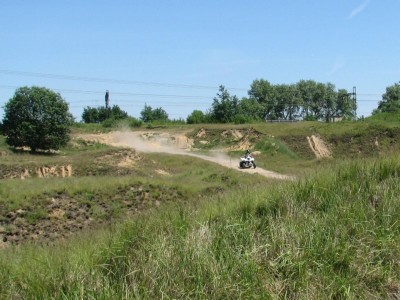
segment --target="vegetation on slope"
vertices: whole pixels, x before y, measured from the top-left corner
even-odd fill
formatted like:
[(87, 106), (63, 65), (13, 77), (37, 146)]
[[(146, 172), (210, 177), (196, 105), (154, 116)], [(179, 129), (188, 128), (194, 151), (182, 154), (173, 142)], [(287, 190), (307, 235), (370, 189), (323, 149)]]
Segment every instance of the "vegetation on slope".
[(24, 298), (76, 298), (80, 296), (99, 298), (194, 298), (198, 299), (235, 298), (290, 298), (294, 299), (349, 298), (385, 298), (400, 294), (400, 243), (399, 238), (400, 198), (400, 164), (396, 158), (369, 162), (356, 162), (346, 166), (338, 166), (336, 172), (320, 174), (315, 178), (282, 184), (274, 188), (251, 188), (191, 204), (172, 204), (164, 209), (146, 213), (91, 239), (91, 245), (79, 239), (50, 248), (30, 247), (13, 252), (3, 251), (1, 255), (0, 294), (4, 297), (15, 295)]
[[(79, 163), (80, 170), (91, 169), (87, 165), (98, 165), (102, 173), (89, 174), (82, 171), (76, 178), (2, 180), (0, 187), (0, 214), (3, 218), (23, 206), (29, 225), (41, 224), (56, 216), (59, 223), (68, 222), (68, 215), (54, 215), (47, 209), (53, 198), (67, 200), (79, 209), (87, 209), (76, 217), (106, 221), (68, 238), (54, 240), (48, 245), (37, 243), (8, 247), (0, 251), (0, 298), (45, 299), (105, 298), (136, 299), (214, 299), (227, 298), (274, 299), (278, 298), (299, 299), (357, 299), (382, 298), (397, 299), (400, 295), (400, 243), (399, 239), (400, 195), (400, 158), (395, 154), (398, 125), (377, 123), (368, 120), (359, 123), (325, 124), (310, 122), (283, 125), (267, 124), (251, 126), (263, 136), (256, 143), (256, 148), (262, 150), (261, 165), (273, 157), (294, 170), (305, 164), (313, 171), (325, 166), (326, 171), (315, 171), (315, 176), (305, 176), (294, 182), (276, 182), (254, 175), (245, 175), (197, 159), (156, 154), (143, 155), (143, 164), (136, 165), (127, 173), (116, 173), (111, 165), (102, 164), (98, 157), (120, 160), (119, 153), (127, 150), (92, 144), (63, 149), (61, 155), (45, 156), (11, 152), (1, 145), (2, 161), (5, 166), (26, 165), (32, 159), (36, 165), (67, 159)], [(284, 137), (306, 137), (311, 133), (339, 140), (351, 132), (353, 139), (342, 143), (350, 146), (375, 144), (371, 137), (378, 136), (378, 152), (362, 151), (357, 160), (339, 162), (336, 158), (324, 160), (302, 157)], [(134, 203), (139, 191), (148, 193), (150, 205), (132, 214), (125, 205)], [(336, 148), (338, 158), (344, 157), (349, 148)], [(162, 168), (169, 176), (155, 172)]]

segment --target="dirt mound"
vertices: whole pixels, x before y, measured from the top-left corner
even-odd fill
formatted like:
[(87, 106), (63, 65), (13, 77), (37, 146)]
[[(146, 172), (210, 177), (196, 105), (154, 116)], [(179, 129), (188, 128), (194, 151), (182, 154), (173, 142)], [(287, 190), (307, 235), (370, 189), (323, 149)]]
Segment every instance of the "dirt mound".
[(243, 138), (243, 132), (242, 132), (238, 130), (227, 130), (222, 132), (221, 136), (226, 138), (227, 137), (232, 137), (236, 140), (241, 140), (239, 139)]
[(326, 144), (321, 138), (315, 135), (314, 135), (309, 136), (311, 137), (307, 136), (307, 140), (311, 149), (315, 155), (317, 159), (323, 158), (332, 157), (331, 153)]
[[(37, 168), (36, 171), (37, 177), (41, 178), (46, 177), (71, 177), (72, 175), (72, 166), (70, 165), (65, 165), (67, 166), (62, 166), (58, 167), (58, 166), (45, 167), (45, 166)], [(29, 175), (27, 168), (24, 173), (24, 175), (28, 175), (28, 176), (25, 177), (29, 177)], [(26, 178), (21, 175), (21, 179), (22, 179)]]
[(249, 129), (244, 131), (235, 130), (231, 132), (232, 136), (233, 136), (237, 139), (237, 143), (234, 145), (228, 148), (228, 150), (239, 151), (243, 151), (248, 149), (252, 149), (254, 148), (254, 144), (259, 140), (262, 134), (259, 132), (253, 129)]
[(196, 135), (197, 138), (202, 138), (206, 137), (207, 134), (205, 129), (201, 128), (203, 129), (200, 129)]
[(0, 222), (0, 249), (8, 246), (12, 244), (19, 244), (26, 241), (33, 241), (46, 243), (50, 243), (56, 240), (71, 236), (83, 229), (109, 224), (113, 219), (132, 215), (153, 207), (159, 206), (162, 202), (177, 201), (185, 201), (184, 195), (174, 187), (139, 184), (135, 185), (120, 187), (108, 195), (92, 193), (89, 201), (87, 193), (77, 194), (72, 196), (65, 193), (53, 195), (45, 195), (46, 198), (38, 200), (37, 207), (26, 207), (13, 211), (6, 212), (0, 205), (0, 215), (3, 216)]
[(95, 165), (103, 165), (116, 166), (124, 168), (130, 168), (134, 166), (138, 161), (142, 160), (142, 158), (139, 154), (134, 151), (124, 150), (119, 150), (121, 151), (116, 151), (112, 153), (107, 153), (107, 154), (96, 157), (94, 160)]
[(192, 148), (194, 141), (183, 134), (173, 134), (166, 132), (145, 132), (141, 131), (133, 132), (115, 131), (107, 134), (83, 134), (76, 137), (77, 138), (94, 142), (120, 147), (126, 147), (133, 148), (141, 152), (172, 152), (171, 148), (176, 149), (190, 150)]
[(36, 167), (35, 166), (25, 167), (20, 167), (14, 168), (10, 167), (6, 168), (6, 167), (1, 170), (0, 175), (0, 179), (14, 179), (39, 178), (61, 177), (62, 178), (71, 177), (73, 173), (73, 169), (71, 164), (67, 164), (65, 165), (52, 165)]

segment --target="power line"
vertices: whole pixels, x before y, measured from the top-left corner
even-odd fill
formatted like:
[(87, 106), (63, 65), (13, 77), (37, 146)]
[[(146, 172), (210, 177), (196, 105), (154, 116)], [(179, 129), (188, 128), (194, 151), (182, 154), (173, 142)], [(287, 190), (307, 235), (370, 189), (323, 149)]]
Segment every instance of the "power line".
[[(112, 95), (123, 96), (131, 96), (148, 97), (171, 98), (195, 99), (206, 99), (213, 98), (216, 96), (207, 96), (185, 95), (162, 94), (134, 93), (130, 92), (112, 92)], [(79, 90), (72, 89), (53, 89), (54, 91), (66, 93), (90, 94), (94, 94), (103, 95), (104, 91)], [(380, 101), (382, 100), (368, 99), (357, 99), (357, 102), (373, 102)], [(15, 86), (5, 85), (0, 85), (0, 88), (11, 89), (17, 89), (20, 87)], [(192, 102), (193, 104), (197, 104), (197, 102)], [(366, 94), (357, 94), (360, 95), (368, 95)], [(100, 100), (93, 100), (95, 101), (101, 101)], [(118, 101), (124, 101), (123, 99)], [(369, 94), (372, 95), (374, 94)]]
[[(161, 94), (154, 94), (142, 93), (122, 92), (112, 92), (113, 95), (126, 96), (131, 96), (152, 97), (172, 98), (197, 99), (206, 99), (211, 97), (209, 96), (205, 96), (187, 95), (183, 95)], [(70, 93), (91, 94), (99, 94), (103, 95), (104, 91), (79, 90), (71, 89), (53, 89), (54, 91), (66, 93)], [(14, 86), (4, 85), (0, 85), (0, 88), (12, 89), (16, 89), (20, 87)]]
[[(35, 77), (42, 78), (59, 79), (79, 81), (95, 82), (104, 83), (112, 83), (130, 85), (156, 86), (161, 87), (183, 88), (202, 89), (209, 89), (218, 90), (219, 86), (196, 85), (188, 84), (180, 84), (170, 83), (154, 82), (138, 81), (117, 79), (103, 78), (90, 77), (70, 75), (66, 75), (46, 73), (33, 72), (10, 70), (0, 70), (0, 74), (22, 76)], [(230, 90), (245, 91), (249, 90), (245, 88), (231, 87), (226, 87), (226, 89)], [(358, 95), (365, 96), (381, 96), (381, 94), (371, 93), (362, 94), (358, 93)], [(162, 95), (165, 96), (177, 96), (175, 95)], [(193, 97), (203, 97), (201, 96), (190, 96)], [(86, 92), (90, 93), (93, 91), (88, 91)], [(152, 96), (152, 93), (147, 95)], [(70, 91), (65, 90), (66, 93)], [(95, 92), (98, 93), (104, 93), (102, 92)], [(126, 94), (132, 94), (131, 92)]]
[[(169, 83), (137, 81), (116, 79), (103, 78), (87, 77), (81, 76), (65, 75), (44, 73), (30, 72), (23, 71), (5, 70), (0, 70), (0, 74), (11, 75), (24, 76), (44, 78), (57, 79), (95, 82), (108, 83), (121, 84), (132, 85), (155, 86), (167, 87), (180, 88), (203, 89), (217, 89), (220, 87), (212, 86), (182, 84)], [(226, 89), (235, 90), (247, 91), (247, 89), (230, 87)]]

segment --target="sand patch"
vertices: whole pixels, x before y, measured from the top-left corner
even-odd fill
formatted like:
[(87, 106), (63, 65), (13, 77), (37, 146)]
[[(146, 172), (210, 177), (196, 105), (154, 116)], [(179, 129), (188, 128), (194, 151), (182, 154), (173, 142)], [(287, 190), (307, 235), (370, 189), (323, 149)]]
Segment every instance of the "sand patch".
[(205, 129), (201, 129), (201, 131), (200, 129), (196, 135), (197, 138), (204, 138), (206, 136), (206, 132)]
[(315, 155), (317, 159), (332, 157), (331, 153), (328, 147), (324, 141), (319, 137), (314, 135), (311, 136), (307, 136), (307, 140), (311, 149)]
[(155, 172), (161, 175), (166, 175), (166, 176), (171, 174), (166, 171), (161, 169), (156, 169)]

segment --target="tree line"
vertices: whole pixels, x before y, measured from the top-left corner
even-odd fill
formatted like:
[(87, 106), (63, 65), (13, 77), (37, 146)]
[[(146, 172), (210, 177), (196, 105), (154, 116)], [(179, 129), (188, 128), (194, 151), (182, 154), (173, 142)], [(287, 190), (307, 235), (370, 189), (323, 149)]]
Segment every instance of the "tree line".
[(277, 120), (317, 120), (330, 122), (337, 118), (344, 119), (351, 119), (355, 118), (355, 112), (357, 105), (350, 93), (344, 89), (337, 90), (333, 84), (329, 83), (325, 84), (310, 80), (302, 80), (295, 84), (284, 84), (274, 85), (263, 79), (258, 79), (253, 81), (248, 92), (248, 96), (241, 99), (234, 95), (231, 95), (227, 89), (221, 85), (219, 91), (214, 99), (211, 107), (206, 113), (202, 114), (198, 111), (194, 111), (188, 118), (188, 123), (195, 123), (203, 117), (204, 121), (218, 123), (227, 123), (231, 122), (240, 123), (244, 123), (254, 121)]
[[(253, 81), (248, 92), (248, 96), (240, 99), (235, 95), (231, 95), (223, 85), (220, 86), (211, 106), (206, 112), (195, 110), (187, 117), (186, 122), (190, 124), (197, 123), (244, 123), (269, 120), (317, 120), (329, 122), (338, 118), (343, 119), (355, 119), (356, 103), (347, 90), (343, 89), (336, 90), (335, 86), (330, 83), (321, 83), (311, 80), (302, 80), (295, 84), (284, 84), (274, 85), (263, 79), (258, 79)], [(111, 108), (101, 107), (97, 108), (85, 107), (81, 119), (86, 123), (101, 123), (110, 118), (117, 120), (129, 116), (117, 106)], [(167, 113), (162, 107), (154, 108), (146, 104), (140, 114), (140, 120), (145, 123), (156, 122), (166, 122), (170, 121)]]
[[(335, 118), (350, 119), (355, 118), (356, 103), (345, 89), (336, 90), (335, 86), (330, 83), (319, 83), (312, 80), (302, 80), (295, 84), (287, 84), (273, 85), (261, 78), (253, 81), (248, 92), (248, 96), (240, 99), (235, 95), (231, 95), (227, 89), (221, 85), (210, 108), (205, 112), (194, 110), (187, 118), (186, 123), (225, 123), (231, 122), (240, 123), (280, 119), (289, 120), (318, 120), (330, 122)], [(6, 136), (6, 143), (13, 147), (21, 147), (28, 146), (34, 152), (38, 150), (56, 150), (65, 145), (69, 139), (69, 126), (75, 121), (69, 110), (68, 104), (60, 94), (46, 88), (45, 87), (19, 87), (13, 96), (6, 104), (4, 108), (4, 116), (0, 125), (0, 133)], [(140, 126), (142, 122), (146, 123), (157, 122), (171, 122), (166, 111), (160, 107), (154, 109), (145, 103), (139, 120), (130, 116), (116, 105), (112, 107), (85, 108), (82, 115), (84, 123), (99, 123), (112, 125), (113, 120), (128, 119), (133, 126)], [(387, 88), (373, 114), (388, 113), (400, 113), (400, 82)], [(185, 123), (182, 119), (178, 122)]]

